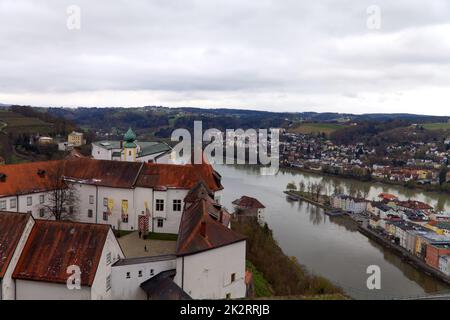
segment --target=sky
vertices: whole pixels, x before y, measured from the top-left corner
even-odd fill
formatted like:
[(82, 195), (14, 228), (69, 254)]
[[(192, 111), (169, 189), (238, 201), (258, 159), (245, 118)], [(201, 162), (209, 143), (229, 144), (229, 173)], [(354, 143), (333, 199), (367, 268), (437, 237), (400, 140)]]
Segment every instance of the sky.
[(288, 0), (113, 0), (78, 0), (0, 0), (0, 103), (58, 107), (93, 106), (119, 106), (124, 107), (154, 105), (176, 107), (233, 108), (301, 112), (306, 111), (359, 113), (412, 113), (450, 116), (450, 0), (322, 0), (310, 1)]

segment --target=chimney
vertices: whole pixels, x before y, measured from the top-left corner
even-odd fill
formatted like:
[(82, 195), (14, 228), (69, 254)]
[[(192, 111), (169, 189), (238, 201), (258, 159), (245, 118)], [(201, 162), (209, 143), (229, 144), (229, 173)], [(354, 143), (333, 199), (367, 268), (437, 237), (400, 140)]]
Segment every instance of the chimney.
[(222, 223), (223, 223), (223, 211), (222, 210), (220, 211), (219, 222)]
[(204, 236), (202, 237), (206, 238), (206, 223), (207, 222), (203, 221), (202, 220), (200, 228), (200, 232), (201, 236)]

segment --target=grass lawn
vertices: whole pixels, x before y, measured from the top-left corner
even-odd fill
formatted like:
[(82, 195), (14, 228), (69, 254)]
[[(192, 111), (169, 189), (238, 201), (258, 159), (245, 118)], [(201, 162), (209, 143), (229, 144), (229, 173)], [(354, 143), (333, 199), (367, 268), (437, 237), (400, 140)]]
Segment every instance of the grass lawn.
[(423, 126), (425, 129), (432, 130), (450, 130), (450, 123), (425, 123), (427, 124), (423, 124)]
[(176, 241), (178, 236), (177, 234), (159, 233), (150, 232), (147, 236), (146, 239), (158, 240), (171, 241)]
[[(53, 124), (48, 123), (37, 118), (28, 117), (9, 111), (5, 110), (0, 110), (0, 120), (8, 125), (3, 129), (8, 132), (25, 133), (47, 133), (53, 131)], [(1, 124), (0, 127), (4, 127)]]
[(301, 123), (288, 130), (288, 131), (292, 133), (311, 134), (320, 133), (324, 133), (328, 135), (340, 129), (346, 128), (347, 126), (339, 124), (333, 123)]

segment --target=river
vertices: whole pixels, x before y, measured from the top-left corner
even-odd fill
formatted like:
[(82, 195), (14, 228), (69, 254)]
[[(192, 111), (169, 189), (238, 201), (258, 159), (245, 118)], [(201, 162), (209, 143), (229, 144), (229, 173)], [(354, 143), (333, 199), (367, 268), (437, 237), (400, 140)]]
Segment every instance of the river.
[[(323, 210), (305, 202), (293, 202), (288, 200), (283, 192), (288, 182), (294, 181), (297, 185), (301, 181), (319, 182), (327, 189), (338, 183), (345, 191), (358, 189), (364, 191), (370, 199), (375, 199), (380, 192), (389, 192), (397, 195), (402, 199), (416, 199), (450, 211), (450, 197), (444, 194), (426, 193), (397, 186), (370, 183), (313, 174), (280, 170), (276, 176), (261, 176), (257, 167), (245, 166), (223, 166), (215, 167), (221, 175), (225, 191), (221, 202), (232, 211), (232, 201), (243, 195), (255, 197), (265, 205), (265, 219), (283, 251), (289, 256), (293, 256), (312, 273), (323, 276), (342, 287), (347, 294), (356, 299), (387, 299), (403, 297), (412, 297), (444, 291), (450, 291), (450, 287), (419, 271), (403, 261), (396, 255), (359, 233), (352, 222), (344, 217), (328, 217)], [(366, 283), (368, 276), (366, 272), (369, 265), (378, 265), (381, 270), (381, 290), (368, 290)]]

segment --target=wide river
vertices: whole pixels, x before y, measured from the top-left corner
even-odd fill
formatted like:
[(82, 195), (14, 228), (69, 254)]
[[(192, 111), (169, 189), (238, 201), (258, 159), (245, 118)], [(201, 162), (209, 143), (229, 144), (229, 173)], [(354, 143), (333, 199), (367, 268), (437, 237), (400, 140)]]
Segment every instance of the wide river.
[[(426, 275), (404, 262), (396, 255), (359, 233), (351, 222), (342, 217), (329, 217), (319, 208), (304, 202), (294, 202), (287, 200), (283, 192), (288, 182), (318, 182), (331, 189), (334, 184), (340, 184), (343, 190), (362, 190), (369, 194), (369, 199), (375, 199), (380, 192), (389, 192), (397, 195), (402, 199), (417, 199), (450, 211), (450, 196), (434, 193), (426, 193), (397, 186), (360, 182), (352, 180), (281, 170), (276, 176), (261, 176), (257, 167), (241, 166), (216, 166), (217, 171), (223, 176), (222, 180), (225, 190), (222, 202), (230, 211), (233, 207), (231, 202), (243, 195), (255, 197), (265, 205), (265, 219), (283, 251), (289, 256), (293, 256), (313, 274), (322, 275), (343, 288), (346, 293), (356, 299), (386, 299), (404, 297), (413, 297), (445, 291), (450, 291), (450, 287)], [(366, 268), (370, 265), (378, 265), (381, 270), (381, 290), (368, 290), (366, 284), (368, 276)]]

